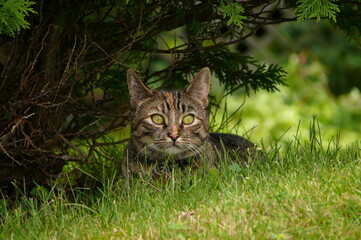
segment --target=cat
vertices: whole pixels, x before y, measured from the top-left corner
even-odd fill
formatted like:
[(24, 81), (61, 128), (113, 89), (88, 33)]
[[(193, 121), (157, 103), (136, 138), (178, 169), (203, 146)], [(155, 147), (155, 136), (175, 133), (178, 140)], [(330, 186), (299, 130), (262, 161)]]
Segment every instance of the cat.
[(131, 138), (129, 143), (124, 152), (121, 167), (121, 171), (123, 175), (143, 171), (151, 171), (155, 174), (171, 159), (173, 163), (181, 166), (188, 165), (192, 163), (198, 166), (205, 164), (213, 167), (225, 153), (245, 164), (250, 159), (252, 160), (257, 155), (261, 156), (262, 152), (257, 146), (250, 141), (240, 136), (232, 134), (216, 133), (209, 133), (208, 116), (208, 95), (210, 87), (211, 74), (209, 68), (203, 68), (195, 77), (189, 86), (184, 90), (167, 91), (150, 89), (144, 85), (142, 81), (134, 71), (130, 69), (127, 72), (127, 78), (130, 97), (130, 104), (132, 109), (131, 124)]

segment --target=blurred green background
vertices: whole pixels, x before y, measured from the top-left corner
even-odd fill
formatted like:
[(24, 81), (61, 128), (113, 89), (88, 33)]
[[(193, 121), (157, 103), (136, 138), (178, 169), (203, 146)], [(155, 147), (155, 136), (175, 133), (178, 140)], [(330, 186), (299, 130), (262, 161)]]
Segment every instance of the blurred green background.
[[(350, 144), (361, 139), (361, 43), (356, 40), (348, 39), (341, 30), (336, 30), (327, 22), (318, 23), (309, 21), (301, 23), (289, 23), (262, 29), (253, 37), (246, 42), (238, 46), (238, 50), (252, 55), (261, 62), (280, 64), (287, 72), (287, 86), (279, 86), (279, 92), (273, 93), (262, 91), (251, 93), (249, 97), (239, 92), (223, 99), (220, 105), (227, 107), (228, 117), (234, 113), (231, 121), (223, 132), (229, 131), (247, 136), (257, 143), (262, 141), (266, 144), (273, 140), (284, 142), (294, 138), (296, 134), (302, 138), (308, 138), (311, 123), (315, 117), (319, 124), (322, 136), (326, 142), (338, 136), (341, 144)], [(218, 100), (222, 99), (222, 87), (217, 84), (217, 80), (213, 79), (212, 93), (216, 95)], [(222, 116), (221, 111), (217, 111), (216, 129)], [(245, 105), (237, 111), (241, 103)]]

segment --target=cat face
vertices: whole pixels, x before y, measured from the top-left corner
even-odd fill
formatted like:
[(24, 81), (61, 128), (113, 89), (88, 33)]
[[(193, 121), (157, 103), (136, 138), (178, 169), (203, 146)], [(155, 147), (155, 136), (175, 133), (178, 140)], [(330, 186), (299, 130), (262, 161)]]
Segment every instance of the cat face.
[(151, 159), (163, 158), (167, 156), (171, 156), (176, 159), (186, 158), (197, 154), (201, 152), (205, 141), (208, 136), (208, 117), (207, 108), (208, 102), (207, 98), (209, 90), (210, 78), (210, 72), (208, 68), (203, 68), (185, 91), (164, 91), (152, 90), (146, 87), (134, 71), (129, 70), (127, 75), (129, 90), (131, 98), (131, 106), (133, 110), (132, 129), (132, 140), (139, 153), (147, 151), (147, 156)]

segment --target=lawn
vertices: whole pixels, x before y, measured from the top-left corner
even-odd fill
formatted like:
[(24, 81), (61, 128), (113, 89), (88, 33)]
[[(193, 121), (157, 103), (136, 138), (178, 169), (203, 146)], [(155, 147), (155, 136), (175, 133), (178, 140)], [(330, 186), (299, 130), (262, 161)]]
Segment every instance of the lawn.
[(216, 169), (202, 169), (195, 173), (182, 173), (176, 170), (166, 183), (154, 182), (146, 176), (118, 181), (111, 177), (105, 177), (101, 180), (102, 186), (95, 189), (74, 188), (67, 194), (62, 191), (63, 186), (57, 185), (50, 191), (40, 187), (33, 190), (31, 198), (21, 197), (20, 189), (18, 200), (11, 208), (6, 208), (7, 202), (0, 199), (0, 239), (361, 239), (361, 174), (360, 145), (356, 143), (351, 146), (339, 146), (337, 140), (322, 144), (316, 136), (307, 141), (302, 141), (296, 138), (282, 146), (276, 143), (265, 147), (266, 164), (254, 164), (245, 169), (225, 159)]

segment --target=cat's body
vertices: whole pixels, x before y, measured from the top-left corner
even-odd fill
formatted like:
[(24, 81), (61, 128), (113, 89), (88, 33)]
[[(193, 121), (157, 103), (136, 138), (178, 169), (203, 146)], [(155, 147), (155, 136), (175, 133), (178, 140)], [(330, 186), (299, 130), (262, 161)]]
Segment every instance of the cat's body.
[(166, 91), (152, 90), (146, 87), (134, 71), (128, 70), (128, 83), (131, 100), (132, 113), (131, 132), (131, 139), (124, 153), (122, 161), (122, 174), (146, 170), (150, 167), (162, 166), (167, 160), (171, 159), (175, 163), (182, 166), (193, 163), (197, 165), (205, 164), (212, 166), (218, 161), (218, 157), (223, 155), (224, 149), (233, 156), (244, 162), (248, 161), (248, 158), (253, 156), (257, 148), (253, 143), (246, 139), (236, 135), (231, 134), (209, 133), (208, 124), (208, 113), (207, 109), (208, 103), (207, 99), (210, 85), (210, 73), (208, 68), (203, 68), (195, 78), (189, 87), (184, 91)]

